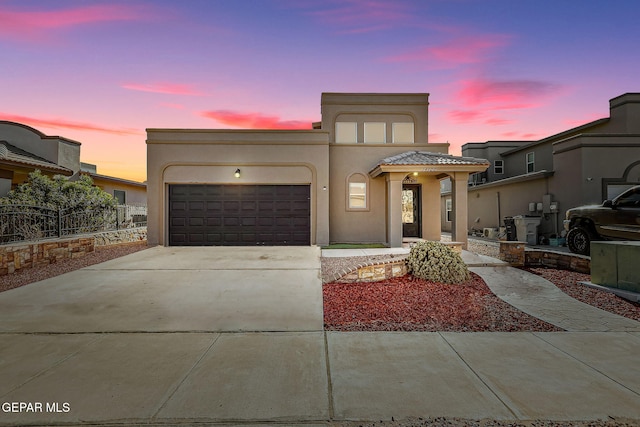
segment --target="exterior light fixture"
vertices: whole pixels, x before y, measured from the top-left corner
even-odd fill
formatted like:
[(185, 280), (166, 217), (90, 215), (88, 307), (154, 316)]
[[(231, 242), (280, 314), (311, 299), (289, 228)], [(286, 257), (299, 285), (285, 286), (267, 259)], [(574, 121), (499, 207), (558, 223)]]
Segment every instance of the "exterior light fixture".
[(418, 176), (418, 172), (413, 172), (413, 176)]
[(241, 174), (241, 172), (239, 168), (235, 171), (234, 175), (236, 178), (240, 178)]

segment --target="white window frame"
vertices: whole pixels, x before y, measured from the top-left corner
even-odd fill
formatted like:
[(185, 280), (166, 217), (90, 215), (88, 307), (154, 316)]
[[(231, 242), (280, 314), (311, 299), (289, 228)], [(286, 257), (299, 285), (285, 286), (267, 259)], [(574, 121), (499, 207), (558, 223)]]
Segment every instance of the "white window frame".
[[(378, 144), (382, 144), (386, 143), (387, 138), (386, 137), (386, 122), (364, 122), (364, 143), (368, 143), (372, 144), (374, 143)], [(382, 125), (382, 140), (378, 140), (376, 139), (372, 140), (366, 128), (373, 129), (374, 125), (377, 127)]]
[[(504, 160), (494, 160), (494, 174), (500, 175), (504, 174)], [(499, 172), (498, 173), (498, 168), (501, 171)]]
[(445, 218), (446, 222), (452, 222), (451, 218), (452, 212), (452, 199), (450, 198), (446, 199), (445, 200), (445, 214), (446, 212)]
[[(357, 122), (335, 122), (335, 143), (357, 143), (358, 141)], [(345, 131), (349, 130), (349, 135), (353, 135), (353, 139), (346, 140), (346, 139), (342, 140), (340, 139), (341, 133), (338, 129), (339, 127), (344, 128), (344, 132)]]
[[(531, 173), (535, 171), (535, 153), (533, 152), (528, 152), (525, 157), (526, 161), (526, 173)], [(531, 160), (529, 159), (531, 156)]]
[[(392, 143), (415, 143), (415, 126), (413, 122), (395, 122), (397, 123), (392, 123)], [(411, 127), (411, 140), (409, 141), (398, 141), (397, 138), (396, 133), (397, 135), (396, 127), (401, 125), (410, 125)]]

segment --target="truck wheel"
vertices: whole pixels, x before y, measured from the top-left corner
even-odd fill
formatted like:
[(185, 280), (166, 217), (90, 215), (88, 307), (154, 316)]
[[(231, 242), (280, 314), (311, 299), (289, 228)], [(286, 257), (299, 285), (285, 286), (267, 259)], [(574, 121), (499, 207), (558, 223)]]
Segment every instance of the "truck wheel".
[(582, 227), (573, 227), (567, 235), (567, 245), (571, 252), (584, 255), (590, 255), (590, 243), (594, 238), (593, 233), (586, 229)]

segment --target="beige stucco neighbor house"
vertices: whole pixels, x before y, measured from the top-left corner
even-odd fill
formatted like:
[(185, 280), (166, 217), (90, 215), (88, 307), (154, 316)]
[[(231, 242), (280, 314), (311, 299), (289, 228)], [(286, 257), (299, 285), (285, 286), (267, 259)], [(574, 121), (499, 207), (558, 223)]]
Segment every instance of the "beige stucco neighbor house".
[(453, 183), (453, 238), (467, 244), (467, 182), (471, 173), (484, 171), (490, 164), (484, 159), (448, 156), (448, 144), (428, 144), (428, 94), (323, 93), (321, 101), (322, 121), (311, 125), (309, 130), (224, 130), (202, 129), (147, 129), (148, 215), (148, 240), (150, 244), (173, 245), (324, 245), (337, 242), (362, 243), (383, 243), (391, 247), (401, 247), (404, 236), (440, 240), (440, 180), (449, 176)]
[(109, 176), (96, 174), (96, 165), (85, 164), (80, 162), (81, 143), (64, 137), (46, 135), (38, 130), (24, 124), (8, 121), (0, 121), (0, 197), (6, 196), (10, 190), (27, 180), (29, 174), (37, 169), (47, 176), (62, 175), (75, 179), (81, 174), (86, 174), (92, 177), (95, 185), (117, 198), (121, 204), (133, 204), (142, 205), (146, 204), (146, 184)]
[[(462, 148), (463, 155), (484, 157), (490, 161), (491, 167), (486, 171), (471, 175), (469, 185), (469, 229), (483, 230), (504, 226), (504, 217), (523, 216), (539, 220), (537, 236), (545, 238), (563, 233), (562, 222), (566, 210), (581, 205), (602, 203), (606, 199), (611, 199), (631, 186), (640, 184), (640, 93), (626, 93), (609, 100), (610, 116), (536, 141), (493, 141), (465, 144)], [(442, 197), (443, 230), (451, 229), (451, 225), (446, 219), (451, 194), (445, 190)]]

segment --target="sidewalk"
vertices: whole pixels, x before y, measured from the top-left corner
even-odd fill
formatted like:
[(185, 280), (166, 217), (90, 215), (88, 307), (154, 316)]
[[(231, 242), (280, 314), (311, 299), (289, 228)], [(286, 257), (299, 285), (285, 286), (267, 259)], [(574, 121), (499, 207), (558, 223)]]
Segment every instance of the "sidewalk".
[[(256, 266), (230, 280), (226, 252), (159, 248), (25, 287), (23, 291), (0, 293), (0, 301), (17, 304), (26, 317), (36, 316), (44, 306), (50, 311), (52, 321), (59, 318), (58, 310), (75, 295), (61, 288), (59, 299), (15, 298), (28, 290), (53, 289), (57, 283), (68, 284), (73, 276), (82, 281), (84, 315), (129, 304), (116, 321), (127, 328), (72, 327), (67, 333), (47, 324), (35, 330), (17, 321), (9, 330), (10, 312), (0, 310), (0, 324), (6, 324), (0, 339), (0, 425), (158, 425), (331, 426), (344, 420), (385, 425), (382, 421), (445, 417), (443, 425), (468, 426), (467, 420), (605, 420), (625, 418), (640, 422), (640, 330), (600, 318), (596, 323), (613, 325), (604, 332), (504, 333), (340, 332), (322, 331), (322, 310), (306, 310), (320, 329), (267, 332), (254, 327), (250, 333), (237, 328), (220, 329), (215, 322), (201, 323), (219, 312), (219, 304), (225, 304), (225, 322), (234, 316), (246, 320), (247, 315), (239, 309), (248, 303), (272, 307), (263, 314), (284, 319), (287, 327), (300, 324), (287, 319), (291, 311), (279, 296), (268, 305), (262, 299), (270, 297), (252, 292), (237, 293), (236, 289), (265, 275), (261, 262), (281, 263), (284, 271), (293, 263), (291, 293), (307, 287), (314, 292), (301, 294), (300, 301), (322, 305), (319, 253), (306, 255), (303, 273), (293, 254), (274, 248), (255, 248), (237, 263)], [(569, 302), (548, 291), (546, 283), (536, 283), (487, 257), (463, 254), (504, 297), (526, 306), (528, 297), (534, 299), (533, 309), (551, 305), (560, 313)], [(146, 287), (165, 277), (166, 299), (155, 293), (139, 293)], [(12, 411), (12, 403), (31, 403), (36, 410)], [(148, 317), (146, 329), (130, 327), (139, 316)], [(184, 280), (204, 273), (203, 266), (213, 269), (206, 279)], [(190, 304), (176, 304), (176, 298), (191, 292)], [(119, 301), (113, 297), (119, 287), (127, 292)], [(181, 319), (200, 319), (199, 323), (175, 323)], [(596, 312), (584, 310), (585, 322)], [(80, 324), (83, 315), (79, 311), (74, 317)], [(110, 315), (103, 322), (114, 322)]]

